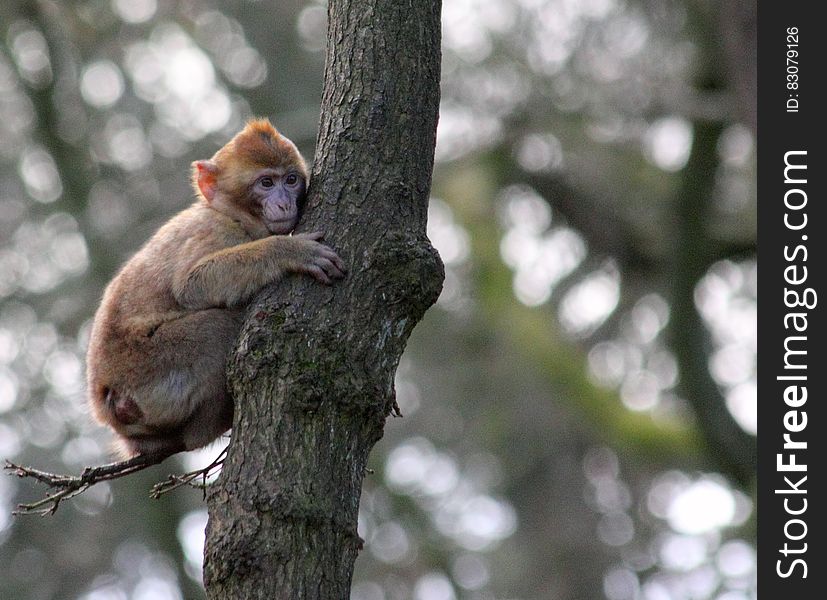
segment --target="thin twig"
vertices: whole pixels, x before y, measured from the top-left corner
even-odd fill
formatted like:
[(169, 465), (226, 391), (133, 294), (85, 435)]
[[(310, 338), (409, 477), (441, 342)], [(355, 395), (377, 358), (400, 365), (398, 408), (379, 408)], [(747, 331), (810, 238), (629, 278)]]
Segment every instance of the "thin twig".
[(75, 476), (55, 474), (28, 467), (22, 466), (6, 461), (4, 468), (11, 475), (15, 475), (21, 478), (29, 477), (37, 480), (56, 490), (41, 500), (31, 503), (20, 503), (12, 514), (17, 515), (25, 515), (34, 514), (42, 516), (54, 514), (57, 510), (61, 501), (74, 497), (84, 492), (93, 485), (102, 481), (106, 481), (126, 476), (161, 462), (173, 454), (168, 452), (140, 454), (127, 460), (99, 466), (85, 468), (80, 476)]
[[(150, 495), (153, 499), (157, 499), (164, 494), (185, 485), (201, 489), (206, 497), (207, 479), (212, 473), (212, 472), (222, 465), (227, 455), (228, 447), (225, 447), (212, 463), (206, 467), (180, 475), (169, 475), (167, 479), (154, 485), (150, 491)], [(202, 479), (201, 483), (193, 482), (200, 477)]]

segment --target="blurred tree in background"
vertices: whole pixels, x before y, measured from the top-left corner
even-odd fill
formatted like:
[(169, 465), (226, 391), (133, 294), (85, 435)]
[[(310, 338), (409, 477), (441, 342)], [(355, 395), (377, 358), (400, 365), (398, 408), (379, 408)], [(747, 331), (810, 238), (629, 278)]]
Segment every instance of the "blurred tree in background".
[[(542, 599), (747, 600), (755, 593), (754, 471), (756, 418), (755, 107), (755, 5), (745, 0), (445, 0), (443, 11), (443, 93), (429, 233), (447, 266), (444, 294), (415, 331), (398, 373), (397, 390), (404, 419), (389, 421), (362, 498), (360, 530), (367, 543), (358, 561), (352, 597), (359, 600)], [(7, 0), (0, 5), (0, 457), (57, 471), (76, 470), (108, 458), (107, 433), (91, 423), (85, 406), (83, 356), (91, 315), (112, 272), (168, 217), (190, 203), (189, 162), (211, 155), (251, 115), (269, 116), (311, 158), (318, 124), (326, 19), (322, 1)], [(175, 467), (173, 463), (87, 492), (47, 520), (11, 518), (12, 506), (39, 493), (30, 483), (0, 477), (0, 599), (64, 599), (198, 599), (205, 509), (198, 492), (189, 489), (150, 502), (146, 490)], [(220, 451), (215, 447), (182, 457), (181, 469), (204, 465)]]

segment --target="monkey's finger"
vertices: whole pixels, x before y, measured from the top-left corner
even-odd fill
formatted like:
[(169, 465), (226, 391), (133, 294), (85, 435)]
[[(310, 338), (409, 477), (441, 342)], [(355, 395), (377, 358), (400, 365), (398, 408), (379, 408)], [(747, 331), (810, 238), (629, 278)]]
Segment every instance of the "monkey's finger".
[(347, 273), (347, 268), (344, 262), (338, 255), (334, 253), (334, 256), (331, 260), (342, 273), (343, 274)]
[(335, 265), (338, 270), (344, 273), (347, 270), (343, 260), (339, 257), (337, 253), (325, 245), (321, 252), (321, 256), (328, 260)]
[(314, 241), (321, 241), (324, 237), (324, 233), (320, 231), (316, 231), (314, 232), (310, 232), (297, 234), (297, 236), (302, 238)]
[(323, 283), (327, 285), (331, 285), (332, 281), (325, 272), (323, 268), (317, 265), (312, 265), (307, 268), (307, 273)]
[(344, 276), (344, 273), (338, 268), (334, 262), (330, 260), (325, 257), (321, 257), (317, 260), (316, 264), (322, 268), (328, 276), (336, 278), (340, 278)]
[(330, 258), (331, 265), (335, 269), (335, 273), (337, 277), (342, 277), (346, 274), (347, 270), (342, 260), (338, 257)]

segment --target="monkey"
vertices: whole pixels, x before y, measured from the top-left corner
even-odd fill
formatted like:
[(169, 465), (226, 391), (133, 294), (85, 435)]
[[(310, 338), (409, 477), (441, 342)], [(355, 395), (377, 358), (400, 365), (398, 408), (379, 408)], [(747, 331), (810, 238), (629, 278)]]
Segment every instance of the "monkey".
[(297, 225), (304, 207), (308, 177), (306, 165), (293, 142), (278, 132), (267, 119), (253, 119), (210, 159), (192, 163), (192, 183), (197, 201), (165, 223), (121, 269), (106, 288), (93, 320), (87, 354), (88, 402), (97, 421), (115, 431), (117, 451), (123, 459), (144, 455), (169, 455), (206, 446), (232, 427), (233, 405), (225, 377), (225, 364), (241, 328), (245, 308), (258, 290), (290, 273), (306, 274), (328, 285), (345, 276), (346, 266), (336, 252), (322, 242), (322, 232), (289, 235)]

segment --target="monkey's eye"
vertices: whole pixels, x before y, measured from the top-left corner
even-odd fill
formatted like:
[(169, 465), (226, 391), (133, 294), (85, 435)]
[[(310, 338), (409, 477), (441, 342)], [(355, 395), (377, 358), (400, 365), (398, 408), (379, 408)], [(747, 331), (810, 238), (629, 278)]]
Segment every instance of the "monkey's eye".
[(297, 184), (298, 182), (298, 176), (294, 173), (289, 173), (285, 178), (285, 184), (289, 186), (293, 186)]
[(260, 185), (265, 188), (272, 188), (274, 185), (274, 181), (272, 177), (262, 177), (259, 181)]

